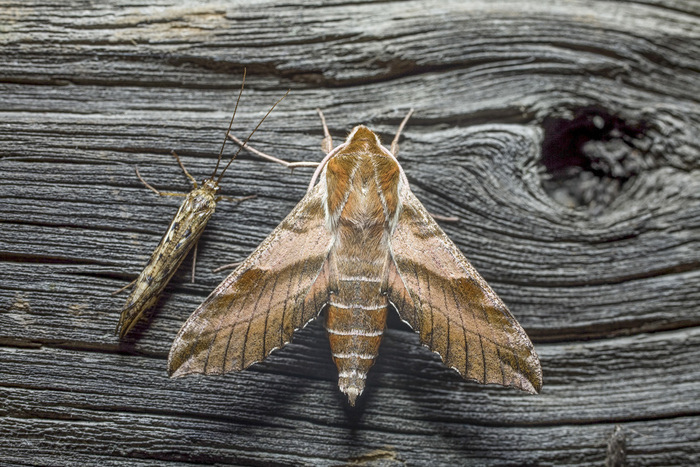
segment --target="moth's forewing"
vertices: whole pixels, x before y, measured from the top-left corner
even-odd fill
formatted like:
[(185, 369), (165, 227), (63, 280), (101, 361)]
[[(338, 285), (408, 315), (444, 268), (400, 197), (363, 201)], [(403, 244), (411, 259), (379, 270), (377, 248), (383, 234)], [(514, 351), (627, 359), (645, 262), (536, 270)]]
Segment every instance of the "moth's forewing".
[(190, 192), (186, 197), (175, 215), (162, 239), (152, 254), (147, 264), (137, 279), (122, 311), (116, 331), (123, 338), (157, 301), (161, 293), (189, 252), (194, 247), (201, 236), (209, 220), (215, 211), (216, 199), (212, 191), (203, 186)]
[(407, 186), (403, 186), (400, 195), (402, 211), (390, 242), (394, 262), (389, 275), (389, 298), (403, 320), (419, 333), (422, 343), (440, 355), (445, 363), (465, 377), (483, 383), (493, 383), (515, 387), (533, 393), (539, 392), (542, 385), (542, 373), (538, 357), (527, 335), (500, 299), (437, 224)]
[(331, 245), (331, 236), (325, 225), (323, 202), (325, 184), (319, 184), (305, 196), (288, 216), (263, 242), (240, 267), (225, 279), (187, 320), (174, 340), (169, 356), (168, 369), (170, 375), (176, 377), (194, 373), (215, 374), (241, 370), (264, 358), (272, 351), (283, 346), (290, 341), (295, 330), (301, 328), (314, 318), (328, 301), (328, 270), (324, 268)]

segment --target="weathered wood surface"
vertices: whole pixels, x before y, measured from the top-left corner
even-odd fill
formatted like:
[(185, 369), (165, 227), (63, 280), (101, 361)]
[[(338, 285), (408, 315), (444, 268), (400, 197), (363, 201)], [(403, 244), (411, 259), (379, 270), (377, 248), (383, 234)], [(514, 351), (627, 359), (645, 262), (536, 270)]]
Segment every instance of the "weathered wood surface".
[[(351, 4), (344, 2), (117, 2), (99, 7), (84, 1), (62, 7), (38, 2), (3, 2), (0, 11), (0, 166), (4, 180), (0, 194), (0, 464), (62, 465), (242, 464), (247, 465), (604, 465), (691, 465), (700, 463), (700, 87), (700, 9), (695, 2), (663, 0), (640, 2), (444, 2), (406, 1)], [(165, 367), (170, 343), (184, 320), (225, 275), (210, 269), (245, 257), (302, 198), (311, 171), (289, 172), (243, 153), (223, 183), (225, 195), (258, 195), (239, 205), (222, 202), (200, 244), (197, 284), (189, 284), (188, 260), (171, 282), (150, 323), (121, 345), (113, 333), (125, 297), (109, 295), (137, 275), (181, 200), (154, 196), (136, 180), (133, 165), (160, 190), (187, 191), (189, 185), (168, 153), (175, 148), (198, 180), (211, 173), (245, 65), (250, 75), (234, 131), (243, 135), (288, 87), (293, 90), (255, 138), (257, 148), (291, 160), (320, 160), (321, 130), (314, 108), (323, 108), (336, 141), (359, 122), (379, 131), (387, 142), (410, 106), (417, 110), (402, 138), (400, 159), (416, 194), (432, 212), (460, 216), (460, 222), (442, 225), (505, 301), (534, 340), (543, 364), (544, 388), (539, 397), (464, 381), (418, 343), (418, 337), (394, 317), (358, 407), (351, 410), (338, 390), (326, 338), (318, 323), (299, 333), (294, 343), (243, 373), (217, 378), (167, 379)]]

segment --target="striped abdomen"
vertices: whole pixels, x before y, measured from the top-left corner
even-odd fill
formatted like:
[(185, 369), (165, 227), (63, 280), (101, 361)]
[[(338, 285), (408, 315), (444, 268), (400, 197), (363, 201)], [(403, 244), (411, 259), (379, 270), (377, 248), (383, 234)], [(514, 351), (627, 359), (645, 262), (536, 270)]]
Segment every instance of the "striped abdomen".
[(362, 393), (368, 371), (375, 362), (386, 324), (388, 300), (381, 292), (381, 276), (377, 274), (361, 274), (357, 275), (343, 274), (340, 263), (339, 268), (337, 293), (331, 295), (326, 318), (326, 328), (328, 333), (332, 355), (339, 372), (339, 389), (348, 396), (350, 404), (354, 405), (356, 397)]

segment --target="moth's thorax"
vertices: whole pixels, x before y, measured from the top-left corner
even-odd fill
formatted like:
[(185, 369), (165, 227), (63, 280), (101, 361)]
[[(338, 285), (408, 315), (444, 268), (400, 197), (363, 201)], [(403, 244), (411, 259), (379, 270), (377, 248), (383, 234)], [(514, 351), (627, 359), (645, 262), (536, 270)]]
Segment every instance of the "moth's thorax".
[(387, 229), (392, 232), (397, 218), (400, 169), (396, 161), (381, 144), (378, 137), (370, 130), (362, 125), (354, 129), (343, 148), (328, 161), (326, 169), (326, 182), (328, 195), (326, 201), (331, 230), (337, 230), (341, 241), (346, 240), (348, 235), (361, 235), (366, 242), (381, 238), (381, 233)]
[(209, 179), (205, 179), (199, 188), (191, 191), (187, 196), (182, 208), (189, 209), (196, 212), (211, 210), (212, 214), (217, 202), (216, 198), (219, 188), (218, 183)]

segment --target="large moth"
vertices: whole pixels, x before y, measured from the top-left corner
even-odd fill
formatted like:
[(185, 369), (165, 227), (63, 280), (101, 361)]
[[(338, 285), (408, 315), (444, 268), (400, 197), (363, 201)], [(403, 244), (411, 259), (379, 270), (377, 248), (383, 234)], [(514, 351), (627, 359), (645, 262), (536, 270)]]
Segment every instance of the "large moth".
[[(127, 286), (134, 285), (121, 312), (119, 321), (115, 331), (122, 339), (157, 301), (161, 293), (190, 251), (198, 242), (215, 210), (216, 205), (223, 197), (218, 195), (219, 185), (224, 174), (238, 154), (243, 146), (235, 153), (217, 177), (226, 140), (225, 137), (213, 174), (198, 186), (197, 182), (187, 171), (177, 155), (173, 153), (183, 171), (193, 184), (193, 189), (188, 193), (162, 193), (145, 182), (137, 171), (137, 175), (146, 186), (161, 196), (181, 196), (185, 198), (155, 250), (137, 279)], [(227, 134), (231, 128), (245, 83), (245, 69), (241, 87)], [(283, 98), (277, 101), (249, 135), (246, 143), (262, 123)]]
[(543, 384), (539, 359), (527, 335), (504, 304), (432, 218), (412, 192), (396, 156), (401, 125), (390, 149), (383, 146), (376, 134), (363, 125), (354, 128), (344, 143), (329, 151), (312, 178), (307, 194), (284, 220), (240, 266), (218, 286), (182, 326), (169, 353), (169, 374), (174, 377), (197, 373), (210, 375), (242, 370), (289, 342), (293, 334), (323, 312), (333, 359), (338, 369), (340, 390), (346, 394), (352, 406), (364, 389), (367, 373), (377, 357), (390, 306), (396, 310), (403, 321), (419, 333), (421, 342), (442, 357), (444, 363), (470, 380), (516, 387), (536, 394)]

